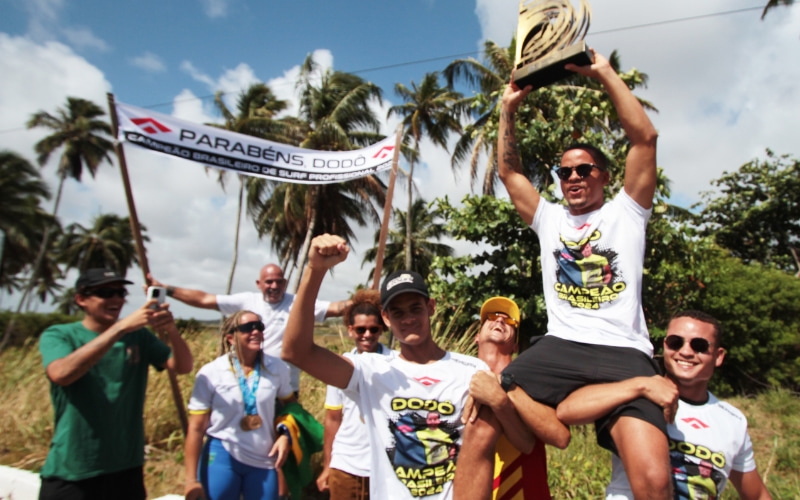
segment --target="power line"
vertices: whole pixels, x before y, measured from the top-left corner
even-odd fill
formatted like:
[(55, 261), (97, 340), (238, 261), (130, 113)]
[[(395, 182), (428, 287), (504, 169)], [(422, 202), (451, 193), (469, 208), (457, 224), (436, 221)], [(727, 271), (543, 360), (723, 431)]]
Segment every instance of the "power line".
[[(672, 19), (609, 29), (590, 33), (591, 36), (603, 35), (623, 31), (691, 21), (735, 14), (757, 10), (763, 10), (763, 5), (755, 6), (731, 10)], [(351, 71), (348, 73), (359, 74), (421, 64), (438, 61), (478, 55), (479, 51), (473, 51), (416, 60), (385, 65)], [(215, 93), (210, 95), (174, 100), (169, 102), (140, 106), (147, 109), (152, 109), (170, 105), (179, 102), (186, 102), (198, 100), (202, 101), (215, 96)], [(23, 128), (19, 128), (0, 130), (0, 134), (25, 130), (24, 126)]]
[(594, 35), (606, 34), (616, 32), (642, 28), (689, 21), (700, 19), (740, 13), (756, 10), (762, 10), (764, 6), (756, 6), (715, 13), (692, 16), (642, 24), (625, 27), (615, 28), (600, 31), (592, 33)]

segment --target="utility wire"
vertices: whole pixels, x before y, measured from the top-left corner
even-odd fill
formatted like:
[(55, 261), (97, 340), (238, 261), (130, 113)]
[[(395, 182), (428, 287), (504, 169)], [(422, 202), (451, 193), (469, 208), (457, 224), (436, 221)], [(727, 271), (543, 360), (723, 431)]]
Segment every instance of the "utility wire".
[(734, 14), (756, 10), (762, 10), (764, 6), (756, 6), (715, 13), (705, 14), (674, 19), (654, 22), (625, 27), (613, 28), (592, 33), (592, 35), (597, 35), (642, 28), (689, 21), (726, 15)]
[[(691, 16), (609, 29), (590, 33), (591, 36), (604, 35), (617, 32), (663, 25), (687, 22), (696, 20), (723, 16), (758, 10), (763, 10), (763, 5), (758, 6), (749, 7), (713, 13)], [(397, 63), (351, 71), (348, 73), (359, 74), (421, 64), (425, 63), (471, 56), (479, 55), (479, 50), (467, 52)], [(148, 109), (152, 109), (171, 105), (176, 103), (194, 101), (199, 100), (203, 101), (215, 97), (215, 94), (182, 99), (178, 99), (167, 102), (148, 105), (140, 107)], [(0, 134), (5, 133), (26, 130), (26, 127), (2, 130)]]

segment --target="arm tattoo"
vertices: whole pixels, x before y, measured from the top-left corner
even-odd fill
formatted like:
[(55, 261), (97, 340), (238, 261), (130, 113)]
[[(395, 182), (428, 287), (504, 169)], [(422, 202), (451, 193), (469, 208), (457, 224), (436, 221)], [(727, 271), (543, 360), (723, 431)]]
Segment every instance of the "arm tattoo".
[(504, 146), (504, 152), (502, 160), (506, 168), (511, 171), (521, 172), (521, 166), (515, 133), (515, 114), (502, 109), (500, 118), (505, 124), (505, 129), (501, 138)]

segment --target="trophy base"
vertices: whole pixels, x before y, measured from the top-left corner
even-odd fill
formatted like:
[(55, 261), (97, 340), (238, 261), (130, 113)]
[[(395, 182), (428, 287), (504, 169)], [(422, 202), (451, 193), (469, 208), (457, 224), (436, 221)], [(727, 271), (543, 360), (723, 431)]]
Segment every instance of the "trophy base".
[(530, 84), (534, 90), (551, 84), (576, 73), (563, 68), (566, 64), (570, 63), (580, 66), (592, 64), (592, 55), (585, 41), (581, 41), (565, 49), (553, 52), (541, 59), (515, 69), (514, 80), (516, 84), (521, 90)]

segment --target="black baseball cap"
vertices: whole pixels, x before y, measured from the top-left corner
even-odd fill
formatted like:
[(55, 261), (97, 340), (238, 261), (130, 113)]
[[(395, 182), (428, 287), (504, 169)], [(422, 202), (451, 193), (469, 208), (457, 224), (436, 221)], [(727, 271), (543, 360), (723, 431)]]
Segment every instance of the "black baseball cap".
[(392, 273), (385, 278), (381, 287), (381, 304), (384, 309), (392, 299), (403, 293), (415, 293), (421, 295), (427, 299), (429, 298), (428, 290), (423, 278), (419, 273), (408, 270), (400, 270)]
[(133, 284), (133, 282), (127, 280), (118, 273), (111, 269), (93, 268), (87, 270), (81, 274), (75, 284), (76, 290), (114, 283)]

